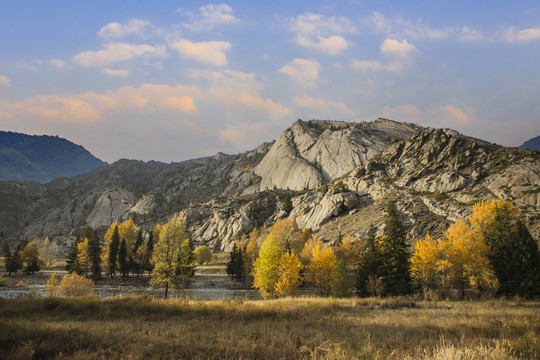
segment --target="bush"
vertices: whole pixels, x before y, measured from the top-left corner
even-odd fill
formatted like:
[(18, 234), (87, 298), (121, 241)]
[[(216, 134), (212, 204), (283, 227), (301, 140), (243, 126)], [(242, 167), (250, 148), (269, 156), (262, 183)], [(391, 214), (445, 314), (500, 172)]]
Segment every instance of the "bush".
[(61, 281), (58, 289), (58, 293), (63, 296), (69, 297), (73, 297), (86, 296), (91, 295), (94, 287), (93, 281), (85, 278), (76, 274), (75, 272), (70, 275), (64, 276)]
[(197, 262), (199, 265), (203, 265), (205, 263), (209, 263), (212, 259), (212, 253), (208, 247), (206, 246), (198, 246), (194, 251), (195, 258)]

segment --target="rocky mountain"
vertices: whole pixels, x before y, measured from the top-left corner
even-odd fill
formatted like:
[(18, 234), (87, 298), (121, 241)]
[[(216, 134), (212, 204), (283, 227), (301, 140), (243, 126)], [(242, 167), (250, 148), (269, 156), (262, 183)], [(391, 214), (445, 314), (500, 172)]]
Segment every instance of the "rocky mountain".
[(107, 164), (95, 157), (83, 147), (67, 140), (56, 136), (46, 136), (28, 135), (19, 133), (0, 131), (0, 181), (21, 180), (35, 181), (45, 183), (59, 177), (69, 177), (90, 172)]
[[(521, 208), (534, 237), (540, 236), (540, 154), (530, 150), (507, 148), (462, 135), (450, 129), (434, 129), (382, 119), (367, 123), (351, 123), (324, 121), (297, 121), (273, 143), (266, 143), (251, 151), (236, 155), (219, 154), (210, 157), (169, 164), (123, 160), (87, 174), (68, 179), (57, 179), (48, 184), (25, 182), (0, 183), (0, 227), (7, 237), (45, 235), (68, 238), (73, 229), (87, 225), (103, 230), (113, 222), (130, 217), (148, 229), (177, 212), (186, 224), (194, 242), (207, 244), (215, 249), (229, 250), (233, 239), (255, 227), (270, 225), (278, 219), (288, 217), (296, 219), (300, 226), (310, 228), (326, 241), (333, 241), (344, 235), (361, 238), (372, 223), (382, 234), (386, 204), (390, 198), (395, 200), (412, 239), (429, 233), (436, 236), (442, 233), (452, 221), (466, 218), (475, 202), (499, 197), (510, 200)], [(289, 213), (282, 208), (286, 197), (292, 198), (293, 208)]]
[(522, 148), (532, 150), (540, 151), (540, 135), (538, 136), (537, 136), (524, 142), (523, 144), (518, 147)]

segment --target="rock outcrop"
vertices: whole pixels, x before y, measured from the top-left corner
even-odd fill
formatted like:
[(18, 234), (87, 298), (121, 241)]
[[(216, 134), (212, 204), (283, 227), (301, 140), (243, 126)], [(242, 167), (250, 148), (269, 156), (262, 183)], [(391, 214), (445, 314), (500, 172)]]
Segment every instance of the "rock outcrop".
[(391, 143), (408, 137), (422, 129), (417, 125), (397, 122), (385, 119), (379, 119), (373, 122), (365, 123), (352, 123), (325, 121), (313, 121), (306, 122), (299, 120), (283, 133), (260, 163), (255, 169), (255, 173), (262, 178), (260, 188), (262, 190), (277, 188), (295, 190), (299, 191), (319, 187), (327, 181), (331, 181), (342, 176), (375, 155), (379, 153)]

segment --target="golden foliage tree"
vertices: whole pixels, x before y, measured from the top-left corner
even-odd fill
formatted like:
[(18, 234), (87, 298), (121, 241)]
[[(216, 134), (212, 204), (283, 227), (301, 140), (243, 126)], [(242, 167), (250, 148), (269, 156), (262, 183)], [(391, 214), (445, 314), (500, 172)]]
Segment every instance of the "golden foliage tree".
[(305, 242), (304, 237), (302, 232), (299, 228), (295, 220), (287, 219), (278, 219), (275, 224), (270, 228), (270, 233), (279, 243), (281, 248), (288, 251), (289, 250), (298, 253), (302, 250)]
[(278, 270), (278, 280), (275, 286), (275, 291), (278, 296), (288, 296), (293, 295), (298, 288), (301, 283), (302, 279), (300, 273), (303, 267), (297, 255), (292, 252), (288, 252), (290, 253), (285, 253), (281, 256), (280, 263)]
[(318, 289), (320, 296), (329, 296), (331, 289), (331, 285), (337, 266), (337, 259), (331, 247), (324, 248), (320, 240), (316, 244), (312, 252), (310, 260), (306, 270), (306, 278)]
[(416, 281), (424, 290), (435, 289), (438, 285), (439, 268), (442, 257), (442, 247), (436, 239), (433, 239), (429, 234), (423, 239), (419, 240), (415, 243), (414, 252), (411, 261), (411, 273)]
[(77, 260), (81, 270), (84, 274), (86, 276), (88, 276), (89, 267), (88, 246), (88, 238), (85, 238), (85, 239), (77, 244)]
[(481, 279), (489, 279), (492, 273), (492, 268), (488, 258), (489, 249), (481, 237), (462, 220), (452, 224), (444, 235), (445, 239), (440, 244), (444, 259), (440, 261), (440, 267), (444, 276), (442, 277), (449, 283), (453, 284), (460, 290), (462, 298), (465, 296), (465, 288), (466, 284), (472, 285), (480, 283)]
[(353, 242), (349, 235), (343, 239), (341, 241), (337, 247), (335, 247), (335, 253), (338, 259), (342, 259), (346, 266), (350, 268), (354, 268), (358, 266), (362, 255), (362, 245), (361, 241), (355, 241)]
[(183, 286), (186, 280), (184, 272), (180, 274), (178, 270), (186, 260), (181, 258), (183, 253), (182, 246), (187, 241), (189, 247), (189, 241), (185, 231), (184, 226), (181, 222), (178, 217), (174, 217), (162, 227), (159, 233), (159, 238), (154, 246), (151, 261), (154, 266), (153, 275), (150, 283), (155, 286), (164, 286), (165, 290), (164, 297), (167, 298), (168, 294), (168, 290), (170, 286), (179, 287)]
[[(118, 226), (118, 231), (119, 239), (125, 239), (126, 243), (126, 248), (129, 252), (133, 249), (138, 236), (139, 228), (135, 224), (131, 218), (130, 218), (120, 223), (116, 222), (111, 225), (106, 232), (104, 236), (104, 245), (102, 249), (102, 254), (101, 258), (103, 264), (107, 264), (109, 259), (109, 252), (110, 244), (112, 240), (114, 232), (115, 227)], [(129, 253), (127, 254), (128, 258), (134, 254)]]
[(264, 298), (271, 298), (276, 296), (276, 285), (279, 279), (279, 268), (282, 250), (277, 240), (270, 234), (262, 245), (258, 256), (254, 263), (252, 274), (254, 278), (253, 287), (259, 290), (259, 291)]

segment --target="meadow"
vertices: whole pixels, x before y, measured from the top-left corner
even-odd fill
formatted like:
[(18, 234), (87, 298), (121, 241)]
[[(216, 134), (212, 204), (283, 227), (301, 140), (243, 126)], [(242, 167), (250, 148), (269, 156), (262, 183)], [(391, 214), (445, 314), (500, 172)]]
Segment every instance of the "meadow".
[(217, 300), (207, 301), (179, 298), (166, 300), (143, 296), (101, 298), (93, 296), (75, 299), (47, 297), (0, 299), (0, 358), (117, 359), (177, 358), (182, 359), (534, 359), (540, 358), (540, 302), (515, 299), (502, 299), (482, 301), (421, 301), (411, 298), (389, 298), (347, 299), (299, 297), (270, 300)]

